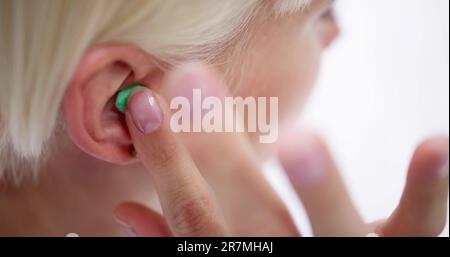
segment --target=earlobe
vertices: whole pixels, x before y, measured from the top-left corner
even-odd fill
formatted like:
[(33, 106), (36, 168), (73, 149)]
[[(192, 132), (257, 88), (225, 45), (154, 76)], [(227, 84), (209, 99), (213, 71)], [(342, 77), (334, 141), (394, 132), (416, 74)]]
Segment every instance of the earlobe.
[(133, 46), (124, 44), (111, 44), (97, 47), (88, 51), (81, 60), (73, 77), (66, 90), (62, 105), (62, 111), (66, 129), (72, 140), (80, 149), (98, 159), (119, 164), (130, 162), (134, 159), (131, 140), (124, 119), (123, 114), (118, 111), (114, 104), (117, 90), (134, 82), (148, 79), (149, 74), (154, 74), (155, 67), (149, 55), (143, 51)]

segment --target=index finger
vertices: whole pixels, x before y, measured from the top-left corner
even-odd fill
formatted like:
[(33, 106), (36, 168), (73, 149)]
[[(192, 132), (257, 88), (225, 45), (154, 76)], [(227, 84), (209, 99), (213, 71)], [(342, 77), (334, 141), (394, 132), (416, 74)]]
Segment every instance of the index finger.
[(163, 117), (168, 117), (169, 111), (162, 98), (158, 97), (148, 88), (138, 88), (130, 96), (125, 114), (126, 122), (138, 157), (149, 171), (154, 179), (156, 189), (160, 199), (164, 215), (171, 230), (174, 235), (189, 236), (200, 236), (223, 235), (225, 231), (218, 209), (209, 186), (202, 177), (187, 151), (169, 129), (168, 121)]

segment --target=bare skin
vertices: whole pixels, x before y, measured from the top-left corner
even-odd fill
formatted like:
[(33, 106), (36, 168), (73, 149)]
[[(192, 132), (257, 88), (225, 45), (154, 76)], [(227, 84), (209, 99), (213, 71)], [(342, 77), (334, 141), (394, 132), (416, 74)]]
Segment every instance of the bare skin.
[[(287, 210), (260, 173), (261, 157), (275, 150), (273, 146), (266, 148), (256, 142), (254, 135), (222, 134), (172, 135), (164, 124), (154, 133), (145, 134), (138, 132), (130, 121), (133, 117), (128, 113), (127, 120), (111, 107), (111, 100), (119, 88), (138, 81), (147, 86), (156, 97), (167, 122), (168, 111), (166, 105), (173, 87), (186, 86), (187, 77), (193, 77), (224, 95), (229, 94), (221, 83), (221, 67), (216, 71), (200, 65), (193, 69), (181, 68), (166, 72), (152, 65), (152, 56), (133, 46), (125, 44), (105, 44), (92, 47), (85, 55), (74, 75), (62, 104), (65, 130), (57, 139), (58, 147), (41, 169), (38, 183), (26, 182), (17, 190), (2, 183), (0, 197), (0, 235), (44, 235), (61, 236), (74, 232), (83, 236), (96, 235), (125, 235), (123, 224), (139, 235), (299, 235)], [(448, 177), (443, 179), (437, 176), (448, 156), (448, 140), (445, 136), (432, 138), (420, 146), (411, 164), (404, 196), (398, 208), (387, 222), (376, 225), (364, 223), (355, 210), (324, 143), (315, 135), (295, 132), (290, 141), (297, 144), (281, 145), (280, 158), (293, 185), (307, 209), (315, 235), (353, 235), (362, 236), (374, 232), (384, 235), (436, 235), (442, 229), (445, 219), (448, 189)], [(271, 21), (256, 21), (252, 28), (253, 35), (248, 53), (236, 62), (246, 67), (244, 74), (234, 74), (239, 84), (229, 86), (238, 90), (233, 95), (248, 96), (278, 96), (280, 100), (280, 115), (282, 120), (289, 120), (291, 112), (304, 102), (315, 80), (322, 52), (338, 34), (338, 28), (328, 12), (331, 1), (315, 1), (307, 11)], [(305, 186), (295, 174), (307, 171), (307, 164), (292, 160), (313, 160), (318, 158), (324, 161), (324, 178), (312, 186)], [(164, 215), (155, 211), (157, 195), (161, 203)], [(137, 157), (130, 149), (134, 145)], [(303, 149), (317, 149), (311, 153)]]

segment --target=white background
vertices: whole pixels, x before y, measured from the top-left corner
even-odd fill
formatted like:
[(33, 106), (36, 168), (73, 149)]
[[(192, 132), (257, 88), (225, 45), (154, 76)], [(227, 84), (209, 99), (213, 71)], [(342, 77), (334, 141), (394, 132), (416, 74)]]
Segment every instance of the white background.
[[(448, 134), (449, 128), (449, 0), (338, 0), (335, 4), (337, 18), (341, 26), (341, 35), (338, 41), (326, 54), (318, 84), (299, 122), (303, 126), (316, 129), (324, 135), (339, 166), (356, 204), (365, 219), (371, 221), (388, 216), (396, 206), (404, 185), (406, 170), (414, 148), (423, 138), (436, 133)], [(305, 214), (293, 191), (286, 184), (286, 180), (276, 163), (269, 163), (266, 169), (267, 176), (289, 206), (304, 235), (311, 235)], [(442, 235), (449, 236), (448, 217), (446, 228)]]

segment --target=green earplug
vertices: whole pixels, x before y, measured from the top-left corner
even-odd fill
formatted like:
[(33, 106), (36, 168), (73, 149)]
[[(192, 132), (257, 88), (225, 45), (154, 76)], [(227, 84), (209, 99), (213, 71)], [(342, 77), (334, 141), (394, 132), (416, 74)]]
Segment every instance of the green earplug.
[(129, 95), (137, 88), (142, 87), (144, 86), (138, 83), (135, 83), (119, 91), (116, 98), (115, 105), (118, 110), (123, 113), (125, 113), (126, 108)]

